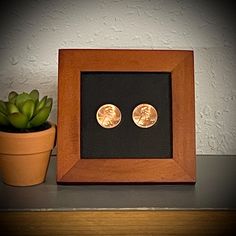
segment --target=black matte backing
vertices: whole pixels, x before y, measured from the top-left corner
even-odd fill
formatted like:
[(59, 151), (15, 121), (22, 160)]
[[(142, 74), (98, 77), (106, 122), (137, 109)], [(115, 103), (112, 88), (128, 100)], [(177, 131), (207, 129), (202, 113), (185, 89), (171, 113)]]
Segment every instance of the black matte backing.
[[(171, 73), (163, 72), (164, 73), (154, 72), (82, 72), (81, 76), (81, 158), (161, 158), (171, 158), (172, 154), (172, 125), (171, 102), (172, 98), (171, 93)], [(157, 123), (150, 128), (145, 129), (137, 127), (132, 120), (132, 111), (139, 103), (149, 103), (157, 109), (159, 117)], [(107, 103), (111, 103), (117, 106), (120, 110), (122, 114), (122, 121), (117, 127), (110, 129), (105, 129), (98, 124), (96, 118), (96, 113), (99, 107)]]

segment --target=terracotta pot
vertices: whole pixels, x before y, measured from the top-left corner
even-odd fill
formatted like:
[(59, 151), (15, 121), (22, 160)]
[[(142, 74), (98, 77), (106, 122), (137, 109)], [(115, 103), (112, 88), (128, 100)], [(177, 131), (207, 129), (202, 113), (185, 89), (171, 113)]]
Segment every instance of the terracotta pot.
[(4, 132), (0, 131), (0, 169), (1, 175), (3, 182), (9, 185), (18, 186), (29, 186), (39, 184), (44, 182), (46, 176), (47, 168), (49, 163), (51, 151), (53, 149), (55, 140), (56, 128), (54, 124), (52, 124), (51, 128), (43, 131), (28, 133), (12, 133)]

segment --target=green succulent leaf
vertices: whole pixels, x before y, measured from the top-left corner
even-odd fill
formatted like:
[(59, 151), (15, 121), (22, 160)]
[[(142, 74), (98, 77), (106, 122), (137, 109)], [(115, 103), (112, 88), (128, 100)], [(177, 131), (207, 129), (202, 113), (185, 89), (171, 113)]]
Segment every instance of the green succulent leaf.
[(4, 114), (4, 113), (0, 112), (0, 125), (5, 126), (9, 125), (8, 117)]
[(47, 96), (44, 96), (41, 100), (41, 101), (37, 103), (34, 114), (36, 115), (45, 105), (47, 100)]
[(51, 108), (53, 103), (53, 99), (52, 98), (48, 98), (46, 102), (45, 107), (50, 107)]
[(20, 94), (14, 91), (11, 91), (8, 96), (8, 101), (4, 101), (0, 100), (0, 126), (12, 126), (18, 129), (30, 129), (41, 125), (46, 122), (50, 114), (52, 107), (53, 99), (45, 96), (39, 101), (39, 91), (35, 89), (28, 93), (24, 92)]
[(21, 110), (24, 104), (27, 100), (32, 100), (31, 96), (30, 95), (26, 93), (21, 93), (23, 94), (18, 95), (16, 99), (16, 106)]
[(16, 106), (16, 105), (10, 102), (8, 102), (6, 106), (7, 106), (8, 113), (10, 114), (14, 113), (19, 112), (19, 110)]
[(24, 114), (28, 117), (29, 121), (32, 117), (34, 113), (35, 105), (34, 101), (33, 100), (29, 100), (25, 102), (21, 110), (23, 114)]
[(28, 119), (27, 116), (22, 113), (18, 112), (14, 113), (13, 113), (9, 115), (9, 119), (11, 124), (15, 127), (21, 129), (27, 128)]
[(14, 104), (16, 100), (18, 93), (17, 93), (14, 91), (13, 91), (9, 93), (8, 98), (9, 102), (13, 103)]
[(50, 107), (45, 107), (41, 109), (33, 118), (30, 122), (33, 128), (34, 127), (39, 126), (43, 124), (45, 122), (46, 122), (49, 116), (51, 109)]
[(36, 101), (39, 99), (39, 91), (35, 89), (31, 91), (29, 95), (30, 95), (33, 100)]
[(6, 115), (7, 114), (7, 110), (6, 103), (4, 101), (0, 100), (0, 112), (1, 112)]

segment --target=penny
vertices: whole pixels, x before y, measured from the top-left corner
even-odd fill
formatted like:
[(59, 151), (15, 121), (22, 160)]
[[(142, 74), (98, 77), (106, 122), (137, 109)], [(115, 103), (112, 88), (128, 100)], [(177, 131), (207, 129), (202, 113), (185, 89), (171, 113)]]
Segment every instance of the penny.
[(98, 123), (104, 128), (108, 129), (116, 127), (120, 122), (121, 120), (121, 113), (119, 109), (119, 108), (112, 104), (104, 104), (97, 110), (96, 117)]
[(133, 120), (136, 125), (141, 128), (149, 128), (151, 127), (157, 122), (158, 116), (157, 110), (151, 105), (149, 104), (139, 104), (138, 106), (134, 108), (132, 115)]

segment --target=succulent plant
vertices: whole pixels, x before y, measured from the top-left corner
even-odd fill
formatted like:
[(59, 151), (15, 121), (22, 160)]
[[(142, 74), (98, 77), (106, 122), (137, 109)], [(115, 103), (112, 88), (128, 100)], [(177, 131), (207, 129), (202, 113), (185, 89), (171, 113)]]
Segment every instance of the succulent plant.
[(22, 92), (24, 93), (19, 94), (14, 91), (10, 92), (8, 96), (8, 101), (0, 101), (0, 126), (5, 126), (14, 127), (17, 129), (29, 129), (37, 127), (45, 123), (47, 120), (51, 111), (53, 100), (45, 96), (39, 101), (39, 94), (38, 90), (33, 90), (29, 93)]

